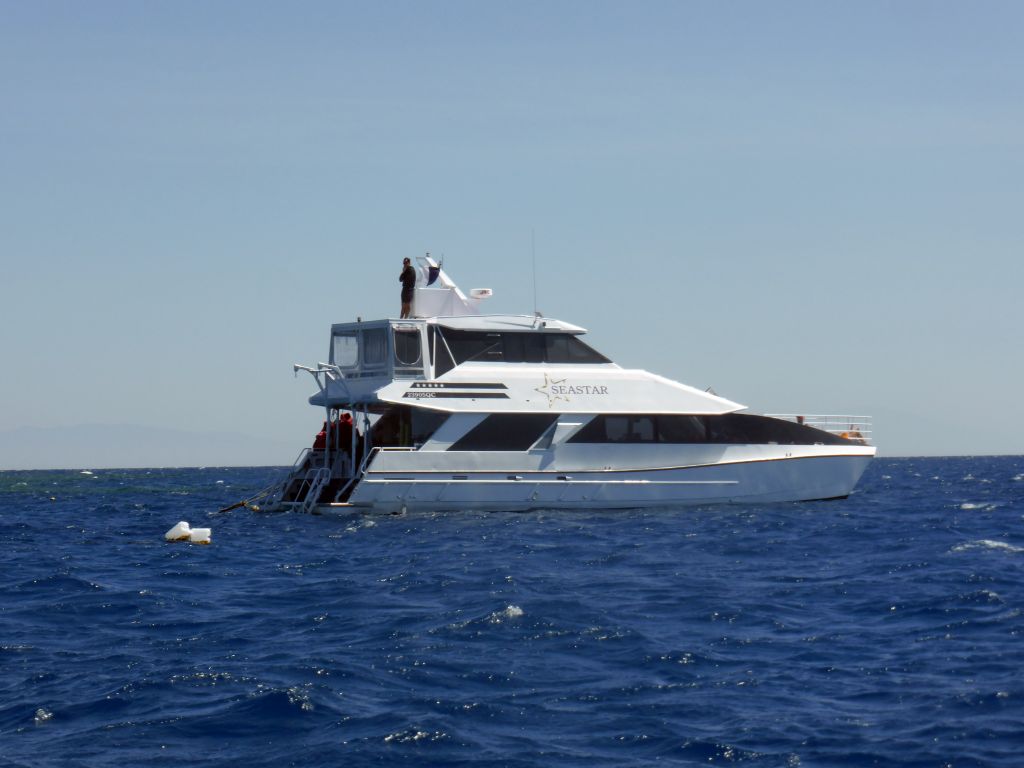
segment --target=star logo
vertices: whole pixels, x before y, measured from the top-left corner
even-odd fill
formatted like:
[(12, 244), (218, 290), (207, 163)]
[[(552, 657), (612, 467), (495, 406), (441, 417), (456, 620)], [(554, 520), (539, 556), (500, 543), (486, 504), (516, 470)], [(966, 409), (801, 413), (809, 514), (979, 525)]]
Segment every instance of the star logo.
[(561, 393), (562, 388), (557, 386), (563, 384), (566, 380), (565, 378), (561, 379), (552, 379), (545, 372), (544, 377), (544, 386), (535, 388), (536, 391), (546, 396), (548, 400), (549, 409), (559, 400), (567, 402), (569, 401), (568, 397)]

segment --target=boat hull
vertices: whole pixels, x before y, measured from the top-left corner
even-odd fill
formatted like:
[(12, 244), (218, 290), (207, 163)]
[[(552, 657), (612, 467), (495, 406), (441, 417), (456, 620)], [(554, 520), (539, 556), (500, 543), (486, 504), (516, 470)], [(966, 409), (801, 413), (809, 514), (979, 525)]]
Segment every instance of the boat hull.
[(604, 509), (732, 503), (784, 502), (841, 498), (850, 494), (876, 451), (867, 445), (828, 451), (822, 446), (738, 446), (712, 463), (663, 463), (629, 469), (591, 466), (540, 467), (543, 462), (522, 460), (523, 454), (491, 455), (454, 463), (450, 453), (440, 462), (416, 452), (382, 452), (369, 466), (348, 500), (348, 505), (382, 511), (470, 509), (487, 510), (523, 510), (547, 508), (573, 508)]

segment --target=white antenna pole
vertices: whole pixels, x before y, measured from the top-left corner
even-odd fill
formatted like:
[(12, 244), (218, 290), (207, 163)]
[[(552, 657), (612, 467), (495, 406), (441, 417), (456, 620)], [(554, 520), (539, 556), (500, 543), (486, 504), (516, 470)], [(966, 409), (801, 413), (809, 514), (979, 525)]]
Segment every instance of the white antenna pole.
[(531, 227), (531, 249), (533, 273), (533, 301), (534, 315), (537, 316), (537, 293), (536, 270), (535, 234), (535, 230)]

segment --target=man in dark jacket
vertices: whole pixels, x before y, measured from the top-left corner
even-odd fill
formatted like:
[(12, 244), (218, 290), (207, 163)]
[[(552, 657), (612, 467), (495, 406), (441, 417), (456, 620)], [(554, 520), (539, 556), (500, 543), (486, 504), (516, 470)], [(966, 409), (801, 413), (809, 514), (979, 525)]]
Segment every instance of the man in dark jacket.
[(415, 270), (412, 266), (409, 258), (403, 259), (403, 268), (401, 273), (399, 279), (402, 284), (401, 299), (401, 318), (407, 318), (411, 317), (411, 306), (413, 299), (416, 276)]

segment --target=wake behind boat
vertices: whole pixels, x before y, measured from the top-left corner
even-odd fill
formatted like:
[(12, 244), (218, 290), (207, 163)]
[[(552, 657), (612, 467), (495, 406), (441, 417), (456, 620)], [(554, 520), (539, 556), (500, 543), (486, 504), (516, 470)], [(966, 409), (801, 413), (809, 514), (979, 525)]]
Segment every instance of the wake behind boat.
[(416, 259), (412, 317), (332, 325), (329, 361), (314, 367), (295, 365), (315, 377), (318, 388), (309, 403), (325, 409), (325, 425), (312, 447), (302, 451), (287, 478), (268, 493), (263, 509), (325, 510), (354, 507), (385, 511), (436, 509), (630, 508), (667, 505), (815, 500), (847, 497), (877, 450), (868, 443), (871, 419), (861, 416), (754, 415), (740, 404), (645, 371), (623, 369), (583, 341), (585, 329), (559, 320), (531, 315), (485, 315), (479, 311), (491, 290), (475, 289), (465, 295), (430, 255)]

